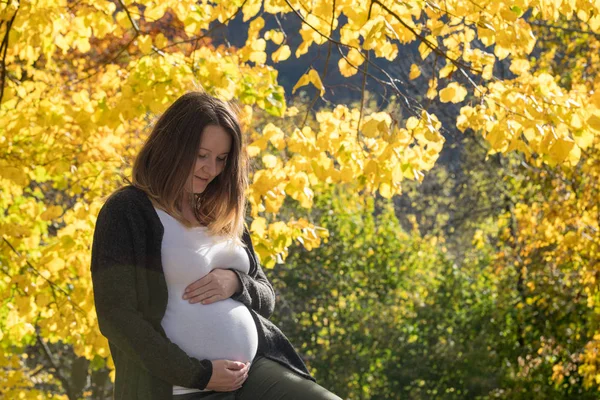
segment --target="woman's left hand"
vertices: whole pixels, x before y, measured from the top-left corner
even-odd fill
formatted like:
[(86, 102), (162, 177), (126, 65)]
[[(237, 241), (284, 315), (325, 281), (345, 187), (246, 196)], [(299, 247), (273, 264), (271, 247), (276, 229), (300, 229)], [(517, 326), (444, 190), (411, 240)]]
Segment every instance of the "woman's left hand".
[(202, 304), (209, 304), (229, 298), (235, 293), (241, 289), (241, 283), (236, 273), (227, 269), (214, 269), (202, 278), (194, 282), (187, 287), (182, 298), (192, 303), (202, 302)]

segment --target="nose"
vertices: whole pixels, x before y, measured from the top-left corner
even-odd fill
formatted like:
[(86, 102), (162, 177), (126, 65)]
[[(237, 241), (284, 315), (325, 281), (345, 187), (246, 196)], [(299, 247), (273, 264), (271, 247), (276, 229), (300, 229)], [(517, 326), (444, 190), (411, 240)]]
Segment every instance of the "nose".
[(214, 177), (216, 175), (217, 169), (216, 162), (212, 160), (209, 160), (204, 164), (202, 168), (206, 174), (208, 174), (210, 177)]

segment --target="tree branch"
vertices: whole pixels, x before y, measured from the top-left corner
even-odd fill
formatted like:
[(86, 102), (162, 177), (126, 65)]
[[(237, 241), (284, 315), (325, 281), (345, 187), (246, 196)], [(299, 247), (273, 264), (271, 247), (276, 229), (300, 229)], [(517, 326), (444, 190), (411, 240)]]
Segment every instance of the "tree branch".
[[(314, 96), (309, 107), (307, 109), (302, 125), (303, 126), (305, 125), (308, 118), (309, 114), (317, 100), (320, 95), (321, 94), (317, 91)], [(328, 48), (323, 75), (324, 80), (327, 74), (331, 53), (332, 46), (333, 44), (330, 40), (328, 43)], [(330, 30), (329, 34), (331, 35), (333, 32), (333, 27), (335, 20), (335, 10), (336, 0), (333, 0), (332, 11), (332, 17), (330, 23)], [(278, 24), (279, 22), (277, 18)]]
[(467, 69), (475, 73), (480, 74), (483, 72), (476, 69), (457, 60), (451, 58), (443, 51), (441, 49), (430, 42), (423, 36), (417, 32), (411, 27), (401, 18), (394, 12), (378, 0), (372, 0), (373, 4), (377, 4), (383, 9), (391, 15), (401, 24), (423, 43), (428, 47), (435, 53), (446, 59), (456, 66), (460, 70)]
[(5, 35), (0, 45), (0, 53), (2, 53), (2, 58), (0, 62), (1, 73), (0, 76), (0, 105), (3, 98), (5, 85), (6, 81), (6, 62), (7, 52), (9, 45), (9, 37), (12, 26), (13, 23), (19, 10), (20, 3), (18, 3), (18, 6), (10, 20), (6, 22), (6, 30)]
[(573, 28), (563, 27), (555, 25), (545, 24), (541, 22), (537, 21), (531, 21), (530, 24), (536, 26), (549, 29), (565, 31), (565, 32), (574, 33), (578, 33), (590, 35), (594, 37), (599, 40), (600, 40), (600, 34), (592, 31)]
[[(366, 54), (364, 57), (367, 63), (364, 68), (363, 79), (361, 89), (361, 101), (359, 117), (357, 128), (357, 133), (360, 133), (360, 127), (363, 116), (364, 110), (364, 104), (366, 95), (366, 91), (367, 75), (370, 57), (370, 54), (369, 50), (366, 50)], [(367, 20), (370, 20), (372, 9), (375, 2), (371, 1), (368, 12)]]
[(69, 399), (75, 399), (72, 390), (69, 380), (63, 376), (60, 370), (59, 366), (56, 361), (48, 346), (41, 337), (39, 333), (39, 327), (36, 326), (36, 337), (38, 342), (42, 348), (44, 353), (46, 357), (49, 361), (52, 367), (57, 378), (62, 384), (65, 391)]

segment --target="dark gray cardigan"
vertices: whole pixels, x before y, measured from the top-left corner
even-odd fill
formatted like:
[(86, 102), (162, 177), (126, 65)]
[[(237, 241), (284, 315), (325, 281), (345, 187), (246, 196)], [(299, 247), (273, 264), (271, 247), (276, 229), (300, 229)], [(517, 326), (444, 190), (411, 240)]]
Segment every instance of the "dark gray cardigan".
[[(161, 245), (164, 229), (151, 201), (143, 191), (132, 186), (126, 186), (112, 195), (99, 212), (94, 233), (91, 258), (91, 271), (96, 310), (100, 331), (108, 340), (116, 371), (114, 390), (114, 399), (172, 400), (172, 385), (204, 389), (212, 376), (212, 363), (208, 360), (199, 360), (189, 356), (179, 347), (168, 339), (161, 325), (168, 298), (167, 288), (161, 261)], [(304, 377), (314, 381), (303, 361), (285, 336), (273, 323), (268, 320), (274, 308), (275, 294), (256, 257), (247, 229), (243, 236), (251, 264), (249, 275), (235, 270), (243, 286), (242, 292), (231, 297), (248, 307), (256, 323), (259, 339), (258, 354), (278, 362)]]

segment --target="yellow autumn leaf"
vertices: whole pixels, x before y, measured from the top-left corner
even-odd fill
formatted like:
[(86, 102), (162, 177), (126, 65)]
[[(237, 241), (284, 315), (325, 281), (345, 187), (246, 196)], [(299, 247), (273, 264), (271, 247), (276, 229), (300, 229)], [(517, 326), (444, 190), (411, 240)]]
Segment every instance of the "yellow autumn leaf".
[(413, 116), (412, 116), (408, 118), (406, 122), (406, 129), (411, 130), (413, 130), (419, 125), (420, 121), (419, 119)]
[(252, 221), (250, 229), (251, 231), (252, 232), (256, 234), (260, 237), (264, 237), (264, 235), (266, 231), (266, 219), (261, 217), (257, 217)]
[(147, 35), (143, 35), (139, 37), (138, 38), (138, 46), (140, 50), (143, 54), (149, 54), (152, 50), (152, 40), (151, 36)]
[(381, 183), (379, 187), (379, 192), (381, 196), (387, 199), (390, 199), (393, 195), (394, 194), (390, 185), (390, 184), (383, 182), (385, 183)]
[(550, 147), (549, 154), (556, 162), (561, 163), (566, 159), (575, 144), (572, 139), (566, 138), (560, 138), (554, 142), (554, 144)]
[(338, 62), (338, 67), (342, 76), (347, 77), (354, 75), (358, 72), (358, 69), (351, 65), (344, 58), (340, 58)]
[(524, 59), (516, 59), (511, 61), (510, 71), (517, 75), (521, 75), (529, 71), (530, 67), (530, 64), (528, 60)]
[(286, 109), (285, 115), (289, 117), (292, 117), (296, 116), (299, 112), (298, 108), (294, 106), (293, 106)]
[(342, 181), (347, 183), (352, 181), (353, 180), (355, 175), (355, 171), (350, 167), (344, 167), (340, 172), (340, 178)]
[(587, 120), (587, 125), (592, 129), (598, 132), (600, 132), (600, 117), (597, 113), (593, 113)]
[(262, 2), (259, 0), (246, 0), (248, 1), (244, 1), (244, 5), (242, 9), (243, 17), (243, 22), (246, 22), (253, 17), (259, 12), (262, 5)]
[(425, 60), (432, 51), (431, 46), (435, 46), (437, 42), (436, 38), (430, 35), (425, 38), (426, 42), (428, 43), (423, 42), (419, 45), (418, 50), (421, 56), (421, 60)]
[(266, 40), (270, 40), (275, 44), (280, 46), (284, 39), (284, 33), (278, 30), (270, 30), (265, 33), (264, 37)]
[(447, 87), (441, 90), (439, 94), (440, 98), (440, 101), (445, 103), (448, 102), (457, 103), (463, 101), (467, 94), (467, 90), (456, 82), (451, 82)]
[(132, 28), (131, 22), (129, 18), (126, 13), (127, 12), (121, 11), (120, 11), (116, 13), (115, 18), (116, 21), (119, 26), (125, 29), (129, 29)]
[(380, 112), (378, 113), (374, 113), (365, 118), (365, 120), (361, 128), (361, 132), (367, 137), (374, 138), (382, 134), (387, 134), (389, 130), (389, 126), (391, 123), (391, 118), (389, 114), (384, 112)]
[(262, 156), (263, 165), (267, 168), (274, 168), (277, 164), (277, 158), (273, 155), (269, 154)]
[(579, 161), (581, 157), (581, 150), (579, 146), (575, 145), (573, 146), (572, 146), (571, 150), (568, 154), (566, 161), (570, 166), (575, 166)]
[(291, 53), (291, 51), (288, 45), (284, 45), (280, 47), (271, 55), (273, 62), (277, 63), (286, 60), (290, 57)]
[(82, 53), (87, 53), (91, 48), (91, 46), (89, 42), (89, 39), (85, 37), (81, 37), (76, 39), (73, 43), (76, 48)]
[(593, 142), (595, 136), (592, 130), (584, 129), (583, 129), (573, 133), (573, 138), (578, 147), (582, 148), (580, 149), (585, 149), (589, 147)]
[(428, 89), (426, 93), (426, 97), (429, 99), (434, 99), (437, 95), (438, 94), (437, 89), (437, 79), (435, 78), (433, 78), (429, 80), (429, 84)]
[(310, 70), (301, 77), (293, 88), (291, 93), (294, 93), (299, 88), (311, 83), (320, 91), (322, 97), (325, 92), (325, 90), (317, 71), (311, 68)]
[(410, 68), (409, 79), (412, 80), (416, 79), (417, 78), (421, 75), (421, 72), (419, 68), (416, 64), (412, 64)]
[(168, 45), (168, 40), (162, 33), (158, 33), (154, 39), (155, 44), (157, 48), (161, 49)]
[(594, 93), (590, 98), (591, 104), (593, 104), (596, 108), (600, 109), (600, 89), (599, 89), (594, 92)]
[(55, 205), (57, 206), (51, 206), (46, 209), (40, 216), (41, 219), (45, 221), (49, 221), (59, 217), (63, 212), (63, 208), (61, 206)]
[(365, 56), (358, 50), (354, 48), (351, 48), (348, 52), (347, 58), (350, 63), (354, 66), (357, 67), (363, 64), (365, 59)]
[(261, 151), (265, 150), (266, 146), (267, 146), (267, 142), (264, 138), (260, 138), (249, 145), (247, 147), (247, 152), (249, 157), (254, 157), (258, 155)]
[(54, 274), (64, 268), (65, 264), (65, 262), (62, 258), (56, 257), (46, 264), (46, 269), (49, 271)]
[(269, 139), (269, 140), (273, 145), (273, 146), (279, 150), (283, 150), (285, 148), (286, 142), (285, 144), (284, 133), (279, 129), (277, 129), (277, 131), (273, 133)]
[(378, 135), (378, 127), (379, 121), (378, 121), (374, 119), (370, 119), (366, 121), (363, 124), (361, 131), (365, 137), (373, 138)]

